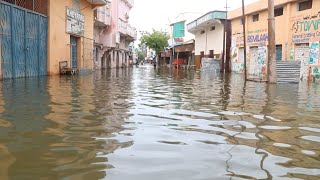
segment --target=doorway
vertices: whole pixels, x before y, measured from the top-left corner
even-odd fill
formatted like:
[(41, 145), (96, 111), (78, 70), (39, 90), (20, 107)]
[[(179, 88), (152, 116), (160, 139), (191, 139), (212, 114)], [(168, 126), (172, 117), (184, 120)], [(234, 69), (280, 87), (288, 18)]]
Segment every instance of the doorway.
[(73, 36), (70, 36), (70, 41), (71, 47), (70, 45), (71, 57), (71, 68), (77, 68), (77, 43), (78, 38)]
[(276, 45), (276, 61), (282, 61), (282, 45)]

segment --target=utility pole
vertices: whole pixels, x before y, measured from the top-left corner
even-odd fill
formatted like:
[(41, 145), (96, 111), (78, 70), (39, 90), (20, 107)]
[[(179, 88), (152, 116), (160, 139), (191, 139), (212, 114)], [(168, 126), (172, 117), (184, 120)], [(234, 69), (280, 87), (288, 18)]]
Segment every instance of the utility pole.
[(247, 49), (246, 42), (246, 30), (245, 23), (246, 25), (245, 17), (244, 2), (244, 0), (242, 0), (242, 21), (243, 31), (243, 35), (244, 51), (244, 65), (245, 77), (245, 81), (247, 81), (247, 51), (246, 47)]
[[(223, 41), (223, 55), (221, 59), (221, 72), (224, 73), (225, 71), (225, 67), (226, 51), (226, 31), (227, 27), (226, 29), (227, 22), (226, 24), (227, 20), (227, 14), (226, 15), (226, 17), (224, 21), (224, 26)], [(226, 7), (225, 7), (226, 9), (226, 13), (227, 13), (227, 0), (226, 1)]]
[(267, 78), (269, 83), (277, 83), (276, 61), (276, 55), (275, 48), (276, 50), (275, 39), (275, 27), (274, 8), (274, 0), (268, 0), (268, 42), (268, 66)]
[(224, 27), (225, 33), (224, 31), (225, 35), (225, 50), (224, 59), (225, 57), (224, 64), (225, 72), (229, 72), (230, 64), (230, 63), (227, 57), (228, 57), (227, 55), (229, 51), (228, 46), (228, 38), (231, 38), (229, 37), (228, 36), (228, 31), (231, 29), (228, 29), (228, 7), (229, 9), (228, 4), (228, 0), (226, 0), (226, 18), (224, 22), (224, 25), (225, 29)]

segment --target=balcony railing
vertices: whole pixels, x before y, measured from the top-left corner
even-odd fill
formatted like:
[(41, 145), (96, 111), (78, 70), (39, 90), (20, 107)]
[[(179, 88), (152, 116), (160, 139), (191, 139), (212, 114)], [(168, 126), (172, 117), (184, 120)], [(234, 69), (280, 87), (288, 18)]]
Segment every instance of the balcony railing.
[(96, 9), (94, 13), (95, 21), (95, 25), (100, 26), (106, 26), (111, 25), (111, 18), (110, 9), (106, 9), (105, 7), (100, 7)]
[(124, 36), (128, 36), (135, 40), (136, 40), (137, 36), (137, 30), (126, 22), (120, 19), (119, 18), (118, 28), (120, 29), (118, 29), (120, 33)]
[(129, 25), (127, 27), (127, 34), (131, 37), (136, 40), (137, 38), (137, 30), (133, 27)]
[(118, 23), (119, 32), (123, 34), (124, 35), (128, 34), (127, 33), (127, 23), (124, 21), (120, 19), (119, 18)]
[(128, 6), (132, 8), (134, 5), (134, 0), (124, 0), (128, 5)]

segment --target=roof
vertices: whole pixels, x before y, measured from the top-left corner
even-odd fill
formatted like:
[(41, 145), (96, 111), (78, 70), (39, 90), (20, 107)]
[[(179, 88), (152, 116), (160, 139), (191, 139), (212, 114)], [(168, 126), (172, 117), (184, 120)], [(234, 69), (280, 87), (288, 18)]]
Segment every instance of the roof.
[[(224, 14), (227, 12), (225, 11), (213, 10), (215, 11), (211, 11), (205, 14), (194, 20), (189, 23), (188, 24), (188, 25), (196, 21), (197, 21), (202, 18), (206, 16), (207, 15), (213, 13), (211, 14), (220, 13), (224, 13)], [(226, 16), (227, 15), (223, 15), (225, 16), (224, 18), (220, 16), (214, 16), (215, 19), (226, 19)]]
[[(247, 15), (255, 13), (269, 9), (268, 8), (268, 0), (260, 0), (258, 1), (245, 6), (245, 15)], [(229, 12), (228, 15), (228, 19), (230, 19), (230, 20), (238, 18), (242, 16), (242, 7), (239, 8)], [(300, 0), (275, 0), (275, 7), (277, 6), (281, 6), (286, 4), (298, 1)]]

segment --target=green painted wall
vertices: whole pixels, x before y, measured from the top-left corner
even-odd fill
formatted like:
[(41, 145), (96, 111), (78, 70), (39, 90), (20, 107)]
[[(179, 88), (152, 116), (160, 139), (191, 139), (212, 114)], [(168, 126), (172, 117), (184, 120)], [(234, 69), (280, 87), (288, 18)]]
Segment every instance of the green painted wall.
[(173, 24), (173, 37), (176, 38), (180, 38), (185, 36), (185, 23), (184, 21), (182, 22), (178, 22)]

